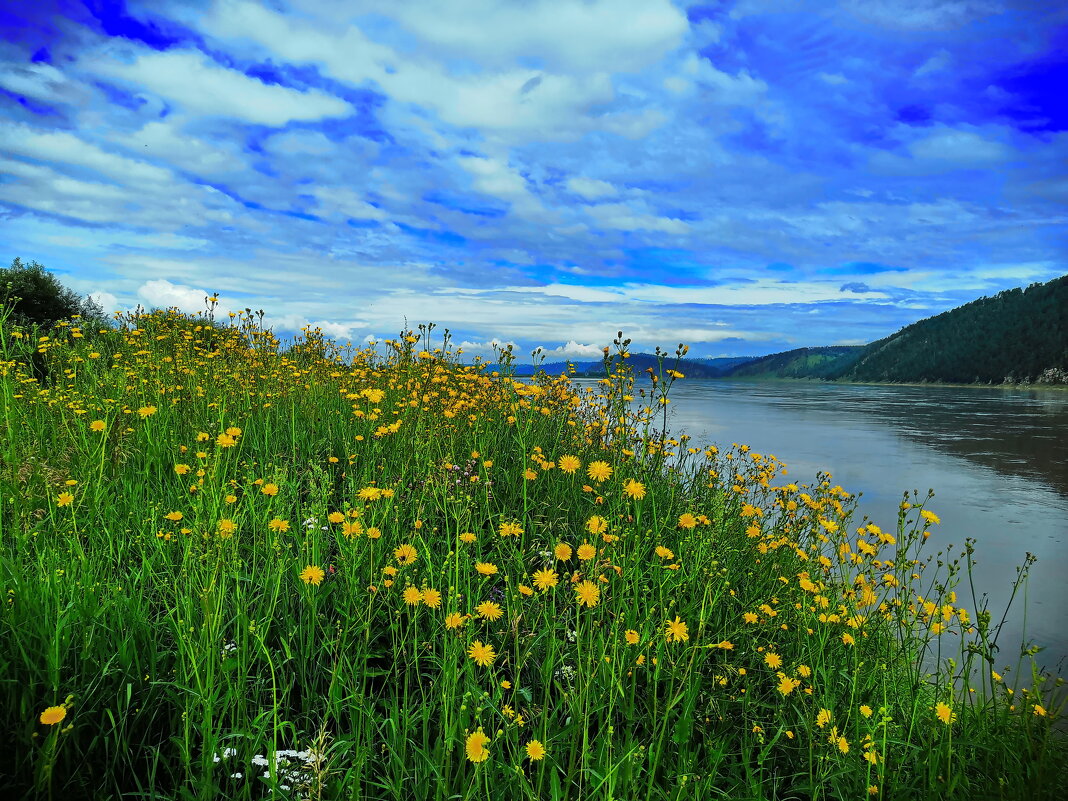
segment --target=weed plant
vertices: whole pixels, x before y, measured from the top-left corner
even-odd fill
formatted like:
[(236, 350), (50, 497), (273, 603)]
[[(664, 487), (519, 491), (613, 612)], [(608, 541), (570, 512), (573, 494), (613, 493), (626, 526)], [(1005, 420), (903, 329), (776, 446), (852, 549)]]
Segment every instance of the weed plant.
[(213, 300), (199, 317), (168, 310), (124, 315), (113, 328), (82, 330), (77, 318), (50, 331), (0, 324), (3, 419), (0, 473), (0, 719), (9, 742), (0, 758), (0, 783), (17, 797), (119, 799), (895, 799), (1054, 798), (1064, 786), (1065, 745), (1055, 726), (1060, 711), (1029, 653), (1003, 667), (989, 612), (962, 609), (954, 589), (972, 553), (921, 555), (937, 517), (923, 497), (906, 495), (893, 529), (853, 521), (855, 497), (821, 473), (812, 484), (792, 483), (774, 456), (668, 438), (664, 414), (677, 369), (631, 376), (622, 333), (605, 353), (606, 378), (584, 391), (566, 376), (511, 377), (509, 349), (493, 364), (464, 365), (448, 339), (424, 325), (377, 349), (342, 347), (310, 329), (285, 348), (250, 310), (215, 321)]

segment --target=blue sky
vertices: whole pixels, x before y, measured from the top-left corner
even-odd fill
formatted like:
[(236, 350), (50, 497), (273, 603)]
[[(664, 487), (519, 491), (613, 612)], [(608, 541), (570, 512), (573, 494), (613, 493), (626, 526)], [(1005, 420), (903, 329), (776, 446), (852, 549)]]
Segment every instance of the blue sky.
[(15, 0), (0, 11), (0, 258), (38, 261), (112, 312), (141, 305), (199, 310), (207, 293), (219, 292), (225, 309), (262, 308), (278, 333), (289, 335), (308, 323), (353, 343), (393, 336), (405, 325), (431, 321), (449, 329), (468, 354), (488, 355), (492, 342), (511, 342), (521, 355), (541, 345), (550, 357), (594, 358), (621, 328), (641, 351), (686, 342), (695, 356), (754, 355), (805, 346), (867, 343), (919, 319), (1001, 290), (1068, 273), (1068, 106), (1068, 12), (1045, 0), (746, 0), (690, 4), (668, 0), (423, 0), (347, 2), (336, 0)]

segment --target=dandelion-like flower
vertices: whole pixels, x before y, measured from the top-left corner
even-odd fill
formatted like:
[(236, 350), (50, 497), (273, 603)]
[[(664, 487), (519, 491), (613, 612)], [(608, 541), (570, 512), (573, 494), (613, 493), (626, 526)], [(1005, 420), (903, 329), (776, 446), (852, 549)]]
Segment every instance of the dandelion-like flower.
[(374, 501), (380, 499), (382, 496), (382, 490), (377, 487), (368, 486), (363, 488), (358, 491), (357, 496), (360, 499), (366, 501)]
[(560, 457), (558, 464), (561, 471), (568, 474), (574, 474), (579, 468), (580, 470), (582, 464), (580, 459), (572, 455), (565, 455)]
[(261, 489), (261, 493), (265, 495), (272, 497), (278, 495), (279, 489), (277, 485), (273, 483), (266, 483)]
[(790, 694), (800, 684), (800, 680), (792, 679), (782, 674), (777, 689), (785, 696)]
[(689, 637), (687, 624), (680, 619), (677, 615), (673, 621), (665, 621), (665, 637), (668, 642), (688, 641)]
[(455, 629), (461, 627), (465, 621), (465, 617), (461, 614), (457, 612), (454, 612), (447, 615), (444, 622), (447, 629)]
[(41, 714), (39, 719), (42, 724), (49, 725), (55, 725), (63, 721), (66, 717), (67, 711), (64, 706), (52, 706), (44, 710)]
[(537, 761), (543, 759), (547, 752), (543, 744), (537, 740), (530, 740), (525, 747), (526, 754), (531, 761)]
[(666, 559), (674, 559), (674, 554), (672, 550), (664, 546), (657, 546), (655, 550), (656, 555), (661, 558)]
[(577, 554), (578, 558), (583, 561), (588, 561), (592, 559), (596, 556), (596, 548), (592, 545), (586, 542), (585, 542), (577, 548)]
[(503, 522), (499, 528), (499, 534), (503, 537), (510, 536), (517, 537), (523, 534), (523, 529), (518, 523), (512, 522)]
[(317, 585), (321, 584), (325, 576), (325, 572), (320, 566), (310, 565), (305, 567), (299, 575), (300, 579), (307, 584)]
[(467, 759), (472, 762), (479, 763), (487, 760), (490, 754), (488, 750), (485, 746), (490, 742), (490, 738), (480, 728), (468, 736), (465, 743), (465, 748)]
[(63, 507), (71, 505), (74, 500), (74, 495), (69, 492), (62, 492), (57, 498), (56, 502), (58, 506)]
[(935, 707), (935, 713), (937, 718), (943, 723), (948, 725), (949, 724), (956, 720), (957, 716), (955, 712), (953, 712), (950, 706), (943, 702), (939, 702)]
[(410, 544), (402, 544), (394, 550), (394, 557), (401, 565), (408, 565), (413, 563), (417, 558), (417, 550)]
[(481, 575), (486, 576), (495, 575), (498, 571), (496, 564), (481, 562), (477, 562), (475, 566), (476, 571)]
[(626, 631), (624, 636), (627, 643), (631, 645), (639, 644), (640, 637), (639, 633), (635, 630), (630, 629)]
[(424, 604), (430, 608), (435, 609), (439, 608), (442, 600), (442, 595), (439, 590), (431, 588), (427, 588), (422, 591), (422, 600)]
[(780, 668), (782, 665), (782, 658), (777, 654), (773, 652), (768, 652), (763, 659), (769, 668), (776, 669)]
[(588, 467), (587, 474), (589, 478), (597, 482), (601, 482), (606, 480), (612, 476), (613, 469), (606, 461), (593, 461)]
[(143, 419), (153, 415), (158, 411), (157, 407), (153, 405), (141, 407), (138, 410), (138, 415)]
[(405, 589), (402, 594), (403, 601), (409, 606), (417, 606), (423, 601), (423, 594), (421, 590), (413, 586), (409, 585)]
[(556, 558), (561, 561), (565, 561), (571, 558), (572, 554), (571, 546), (566, 543), (561, 542), (556, 545), (553, 553)]
[(691, 513), (683, 513), (678, 520), (678, 527), (685, 529), (692, 529), (696, 527), (698, 521)]
[(559, 578), (558, 574), (551, 570), (544, 569), (535, 572), (533, 575), (533, 584), (540, 590), (546, 590), (557, 585)]
[(493, 621), (497, 620), (503, 615), (503, 611), (500, 605), (494, 602), (486, 601), (476, 606), (476, 611), (482, 618)]
[(576, 599), (579, 604), (591, 608), (598, 604), (600, 596), (600, 589), (592, 582), (587, 580), (575, 585)]
[(486, 667), (491, 666), (496, 657), (495, 649), (489, 644), (484, 644), (480, 641), (476, 640), (471, 645), (468, 651), (468, 656), (481, 667)]
[(636, 500), (639, 500), (645, 497), (646, 491), (644, 484), (633, 479), (628, 479), (623, 488), (623, 492), (629, 497)]
[(91, 422), (90, 426), (90, 430), (94, 432), (101, 432), (105, 430), (106, 426), (105, 422), (102, 420), (96, 420)]
[(608, 530), (608, 522), (604, 517), (597, 515), (592, 515), (587, 521), (585, 526), (587, 531), (592, 535), (602, 534)]

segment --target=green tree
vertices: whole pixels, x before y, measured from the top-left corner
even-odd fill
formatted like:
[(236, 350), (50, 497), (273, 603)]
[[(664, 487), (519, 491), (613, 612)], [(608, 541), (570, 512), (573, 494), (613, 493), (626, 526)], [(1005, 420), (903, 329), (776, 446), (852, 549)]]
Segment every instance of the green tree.
[(11, 322), (24, 325), (36, 324), (48, 328), (60, 320), (79, 315), (87, 322), (103, 324), (109, 320), (101, 307), (89, 297), (83, 298), (62, 283), (42, 265), (34, 261), (24, 265), (20, 258), (16, 257), (9, 268), (0, 268), (0, 304), (12, 306)]

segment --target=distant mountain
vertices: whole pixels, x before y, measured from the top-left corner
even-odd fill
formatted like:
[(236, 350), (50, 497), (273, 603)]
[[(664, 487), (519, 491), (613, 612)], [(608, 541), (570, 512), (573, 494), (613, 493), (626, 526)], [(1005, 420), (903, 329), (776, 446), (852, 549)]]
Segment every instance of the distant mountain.
[(754, 361), (760, 357), (747, 356), (749, 357), (731, 357), (699, 358), (694, 360), (702, 363), (725, 374), (739, 365)]
[(724, 371), (723, 377), (738, 378), (797, 378), (826, 379), (839, 375), (856, 361), (867, 346), (828, 346), (826, 347), (800, 348), (746, 361)]
[(851, 381), (880, 382), (1006, 383), (1023, 382), (1068, 383), (1068, 274), (1046, 283), (1004, 291), (910, 325), (890, 336), (869, 344), (855, 361), (833, 377)]
[[(796, 378), (866, 382), (931, 383), (1068, 383), (1068, 274), (1049, 282), (1001, 292), (990, 298), (984, 297), (947, 312), (918, 321), (885, 338), (864, 346), (836, 346), (801, 348), (760, 357), (682, 359), (677, 368), (688, 378)], [(658, 365), (654, 354), (633, 353), (628, 361), (636, 375)], [(575, 377), (603, 377), (602, 361), (574, 362)], [(553, 376), (569, 371), (567, 362), (552, 362), (540, 367)], [(536, 371), (531, 365), (516, 365), (515, 375), (531, 375)], [(674, 366), (674, 356), (663, 359), (664, 370)]]
[[(688, 378), (713, 378), (722, 376), (724, 371), (717, 363), (722, 362), (736, 363), (748, 361), (750, 357), (722, 359), (680, 359), (677, 369)], [(537, 368), (531, 365), (514, 365), (515, 375), (532, 375), (538, 370), (543, 370), (550, 375), (558, 375), (568, 371), (568, 362), (548, 362)], [(658, 359), (654, 354), (642, 353), (631, 353), (627, 361), (635, 375), (644, 372), (647, 368), (658, 369)], [(575, 371), (572, 375), (579, 377), (604, 377), (604, 366), (602, 360), (573, 362)], [(663, 357), (663, 369), (667, 370), (675, 366), (675, 356)]]

